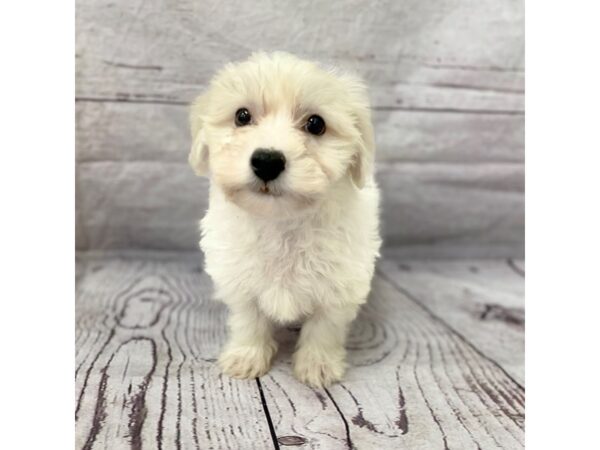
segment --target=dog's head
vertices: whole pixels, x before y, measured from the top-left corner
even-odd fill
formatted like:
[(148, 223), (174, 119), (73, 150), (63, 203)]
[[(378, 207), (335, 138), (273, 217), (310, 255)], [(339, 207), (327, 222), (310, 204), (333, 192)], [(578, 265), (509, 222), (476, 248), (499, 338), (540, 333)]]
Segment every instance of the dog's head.
[(193, 143), (188, 161), (198, 175), (211, 174), (212, 181), (220, 187), (228, 199), (251, 213), (272, 217), (285, 217), (307, 209), (326, 196), (331, 187), (346, 176), (360, 190), (372, 175), (374, 144), (369, 105), (365, 86), (360, 80), (352, 76), (321, 68), (315, 64), (284, 53), (263, 54), (259, 52), (243, 63), (229, 64), (214, 77), (207, 92), (200, 96), (193, 104), (190, 115)]

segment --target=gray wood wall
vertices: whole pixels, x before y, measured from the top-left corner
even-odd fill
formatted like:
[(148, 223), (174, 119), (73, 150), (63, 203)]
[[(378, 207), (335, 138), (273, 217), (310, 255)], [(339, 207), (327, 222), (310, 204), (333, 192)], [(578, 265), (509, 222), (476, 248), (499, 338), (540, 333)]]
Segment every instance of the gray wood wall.
[(205, 87), (213, 72), (229, 60), (244, 58), (255, 50), (286, 50), (308, 58), (334, 63), (358, 71), (370, 84), (378, 149), (378, 178), (383, 191), (383, 227), (387, 246), (401, 253), (443, 256), (523, 256), (524, 224), (524, 92), (523, 0), (292, 1), (226, 2), (211, 0), (154, 0), (122, 2), (107, 0), (77, 0), (76, 68), (77, 248), (82, 249), (150, 248), (155, 249), (195, 249), (197, 240), (196, 222), (205, 209), (207, 181), (194, 176), (186, 161), (188, 149), (187, 104)]

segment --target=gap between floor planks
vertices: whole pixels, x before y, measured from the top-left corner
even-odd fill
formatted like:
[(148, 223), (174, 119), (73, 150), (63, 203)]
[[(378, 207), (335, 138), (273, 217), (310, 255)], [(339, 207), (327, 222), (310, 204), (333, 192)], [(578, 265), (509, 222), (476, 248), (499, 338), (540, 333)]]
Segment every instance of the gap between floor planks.
[[(261, 380), (256, 380), (256, 386), (259, 392), (262, 408), (254, 408), (254, 413), (264, 413), (264, 420), (268, 423), (261, 425), (255, 424), (261, 438), (256, 442), (263, 446), (267, 444), (266, 440), (268, 436), (271, 445), (277, 448), (281, 445), (298, 445), (307, 444), (312, 447), (321, 445), (325, 448), (375, 448), (372, 446), (389, 445), (398, 438), (409, 435), (408, 430), (402, 427), (410, 426), (405, 411), (407, 407), (405, 397), (414, 402), (412, 392), (403, 393), (399, 390), (399, 397), (402, 401), (398, 408), (399, 415), (395, 423), (390, 427), (386, 421), (392, 412), (390, 408), (381, 414), (376, 414), (375, 409), (371, 409), (368, 401), (374, 392), (361, 386), (362, 379), (351, 376), (356, 375), (362, 367), (369, 366), (368, 359), (380, 350), (371, 350), (361, 347), (360, 339), (348, 342), (350, 347), (354, 346), (358, 348), (354, 353), (350, 349), (351, 363), (355, 366), (350, 370), (347, 379), (342, 383), (322, 392), (312, 390), (297, 384), (290, 376), (289, 369), (289, 355), (294, 332), (287, 332), (287, 352), (284, 358), (278, 357), (272, 372)], [(440, 448), (450, 448), (448, 442), (455, 445), (459, 443), (463, 444), (469, 444), (483, 448), (488, 448), (512, 439), (511, 444), (518, 446), (522, 444), (522, 408), (515, 407), (516, 403), (522, 406), (523, 388), (509, 376), (502, 378), (502, 374), (506, 374), (498, 364), (485, 356), (490, 366), (485, 370), (492, 371), (499, 368), (500, 379), (492, 378), (490, 383), (495, 384), (490, 392), (490, 386), (486, 387), (476, 375), (472, 381), (471, 390), (483, 395), (480, 406), (494, 409), (494, 405), (499, 405), (496, 409), (504, 413), (508, 411), (515, 416), (514, 427), (506, 428), (502, 431), (490, 423), (478, 419), (481, 423), (483, 431), (477, 430), (473, 434), (473, 426), (478, 422), (472, 410), (474, 404), (459, 405), (458, 397), (452, 398), (452, 402), (448, 403), (447, 407), (457, 409), (451, 413), (457, 418), (450, 420), (448, 414), (441, 414), (437, 416), (439, 405), (431, 405), (436, 400), (433, 395), (428, 401), (424, 394), (425, 405), (425, 412), (429, 411), (433, 421), (439, 429), (439, 440)], [(146, 298), (146, 303), (151, 303), (142, 308), (140, 317), (128, 317), (127, 309), (132, 305), (122, 305), (120, 312), (116, 303), (110, 305), (110, 301), (104, 306), (112, 306), (112, 311), (119, 322), (119, 326), (140, 332), (146, 326), (153, 326), (161, 320), (160, 314), (164, 309), (169, 307), (169, 293), (164, 289), (166, 285), (173, 289), (176, 285), (163, 279), (158, 282), (159, 286), (154, 286), (155, 291), (151, 291), (157, 296), (154, 302), (143, 296), (150, 288), (143, 283), (152, 284), (152, 280), (148, 281), (148, 277), (160, 277), (160, 272), (166, 272), (165, 267), (160, 268), (160, 263), (150, 263), (146, 261), (137, 261), (140, 267), (133, 287), (125, 281), (120, 288), (122, 292), (112, 293), (113, 299), (125, 295), (130, 295), (129, 302), (133, 297), (135, 301), (136, 289), (142, 294), (140, 300)], [(129, 421), (133, 420), (134, 427), (129, 427), (128, 435), (119, 435), (118, 426), (116, 439), (120, 438), (123, 444), (127, 443), (134, 449), (144, 441), (156, 439), (160, 449), (164, 442), (176, 442), (177, 448), (181, 447), (183, 434), (180, 420), (182, 412), (182, 399), (183, 391), (179, 391), (177, 396), (178, 406), (174, 416), (178, 418), (174, 424), (176, 432), (171, 436), (164, 430), (165, 424), (173, 418), (167, 412), (167, 399), (169, 391), (168, 382), (169, 368), (173, 361), (172, 349), (170, 344), (168, 344), (166, 376), (163, 381), (163, 388), (160, 395), (161, 401), (161, 413), (159, 417), (160, 426), (154, 436), (143, 430), (144, 420), (139, 423), (141, 416), (135, 414), (135, 401), (129, 413)], [(385, 277), (378, 277), (374, 284), (374, 297), (387, 299), (387, 307), (394, 306), (394, 302), (403, 295), (404, 309), (409, 313), (415, 315), (415, 319), (422, 321), (424, 328), (430, 327), (430, 334), (444, 332), (454, 339), (458, 336), (444, 320), (438, 317), (436, 320), (440, 322), (439, 326), (433, 326), (425, 318), (433, 313), (416, 299), (401, 293), (393, 283), (394, 280), (385, 281)], [(103, 427), (107, 429), (106, 418), (102, 415), (107, 413), (101, 409), (106, 407), (99, 395), (93, 409), (93, 415), (90, 432), (82, 448), (94, 448), (94, 441)], [(215, 342), (210, 342), (205, 352), (210, 353), (212, 357), (205, 358), (204, 362), (212, 367), (204, 367), (200, 374), (205, 376), (204, 382), (210, 382), (210, 378), (217, 378), (223, 383), (222, 378), (211, 371), (214, 361), (214, 355), (218, 352), (218, 348), (224, 337), (221, 329), (213, 330), (219, 337)], [(141, 383), (137, 385), (138, 390), (132, 398), (137, 399), (142, 398), (146, 400), (145, 396), (148, 396), (148, 400), (152, 400), (152, 390), (150, 386), (153, 375), (160, 365), (154, 356), (152, 368), (146, 373), (146, 377), (141, 379)], [(406, 359), (416, 358), (419, 362), (419, 351), (423, 352), (427, 351), (429, 364), (434, 357), (441, 358), (444, 352), (434, 352), (435, 349), (429, 348), (432, 342), (427, 342), (427, 346), (418, 345), (416, 356), (407, 344), (401, 360), (395, 362), (400, 364)], [(465, 361), (477, 361), (477, 355), (481, 356), (480, 350), (462, 337), (457, 337), (461, 342), (450, 345), (447, 350), (450, 356), (453, 351), (469, 353), (469, 349), (473, 350), (473, 355), (466, 357)], [(78, 342), (78, 351), (82, 348), (89, 338), (90, 316), (93, 321), (93, 314), (88, 315), (78, 313), (78, 330), (77, 339), (84, 342)], [(206, 290), (202, 292), (194, 292), (193, 282), (186, 287), (188, 297), (193, 298), (200, 294), (202, 298), (200, 305), (207, 308), (209, 315), (213, 304), (205, 302), (206, 298), (210, 293)], [(102, 350), (106, 348), (115, 332), (114, 326), (108, 339), (103, 343), (92, 362), (87, 371), (83, 391), (93, 371), (94, 363), (101, 358)], [(99, 375), (98, 393), (105, 392), (108, 378), (107, 374), (111, 360), (116, 356), (114, 352), (109, 361)], [(377, 317), (377, 310), (362, 314), (366, 321), (360, 322), (356, 325), (368, 328), (372, 326), (375, 333), (382, 330), (375, 329), (377, 324), (371, 320)], [(104, 292), (99, 288), (83, 294), (93, 297), (88, 301), (99, 302), (100, 306), (108, 300), (102, 297), (110, 292)], [(212, 438), (205, 436), (208, 441), (221, 449), (223, 444), (229, 445), (232, 438), (221, 437), (218, 432)], [(415, 372), (415, 386), (422, 392), (432, 387), (423, 383)], [(121, 261), (117, 268), (126, 274), (129, 266), (134, 265), (135, 260), (129, 263)], [(196, 398), (196, 391), (193, 387), (191, 407), (195, 412), (198, 408), (198, 402)], [(427, 440), (423, 442), (416, 440), (410, 448), (416, 448), (432, 444)], [(181, 372), (185, 359), (185, 354), (183, 359), (178, 366), (177, 382), (181, 385)], [(407, 301), (414, 302), (414, 306), (425, 312), (425, 315), (416, 313), (408, 305)], [(199, 439), (197, 433), (191, 433), (189, 442), (194, 442), (198, 448)], [(88, 270), (94, 271), (94, 266), (87, 265), (80, 272), (80, 277), (84, 277)], [(239, 439), (247, 439), (251, 437), (241, 433), (235, 436), (234, 441), (239, 445)], [(315, 410), (314, 406), (321, 404), (321, 410), (327, 412), (324, 417), (319, 416), (320, 412)], [(191, 281), (185, 279), (188, 274), (178, 281), (180, 288)], [(215, 321), (218, 325), (223, 320), (222, 309), (217, 307), (219, 320)], [(385, 349), (382, 359), (388, 357), (395, 349)], [(319, 421), (320, 428), (316, 430), (311, 429), (312, 421)], [(189, 344), (192, 358), (199, 358), (200, 354), (194, 354), (193, 348), (194, 344)], [(449, 399), (453, 395), (448, 386), (449, 391), (439, 393)], [(189, 272), (189, 265), (176, 263), (171, 269), (188, 267)], [(398, 383), (400, 383), (400, 368), (396, 367), (395, 372)], [(293, 414), (289, 414), (284, 410), (288, 401)], [(183, 307), (178, 307), (176, 301), (175, 309), (179, 309), (178, 321), (181, 317)], [(232, 385), (245, 383), (243, 382), (234, 382), (228, 381), (229, 389), (233, 389)], [(166, 339), (165, 331), (169, 325), (168, 322), (161, 332), (162, 337)], [(294, 432), (299, 427), (305, 427), (298, 430), (297, 434), (284, 434), (288, 430)], [(385, 339), (375, 346), (390, 345)], [(463, 428), (466, 433), (458, 433), (454, 426)], [(334, 419), (333, 412), (338, 415), (337, 423), (329, 423)], [(109, 319), (108, 314), (103, 314), (103, 320), (105, 324)], [(363, 371), (366, 380), (374, 375)], [(285, 397), (291, 392), (295, 395), (294, 400)], [(464, 436), (469, 436), (472, 442), (464, 443)], [(122, 376), (125, 380), (129, 359)], [(385, 309), (386, 305), (381, 301), (375, 302)], [(198, 417), (194, 416), (192, 421), (196, 427)], [(273, 418), (273, 412), (269, 413), (270, 409), (280, 414)], [(189, 312), (185, 315), (188, 321), (193, 314)], [(146, 320), (146, 323), (133, 323), (140, 319)], [(343, 410), (356, 412), (356, 414), (345, 414)], [(284, 392), (277, 396), (276, 389), (280, 389)], [(78, 365), (81, 369), (86, 361), (85, 359)], [(147, 318), (142, 317), (145, 312), (151, 313)], [(296, 409), (300, 410), (298, 419), (295, 415)], [(105, 436), (105, 446), (111, 437)], [(78, 288), (79, 301), (83, 295)], [(430, 373), (425, 373), (421, 378), (433, 375)], [(398, 331), (392, 327), (389, 331), (394, 333)], [(190, 373), (193, 377), (194, 370), (190, 366)], [(94, 439), (90, 441), (92, 434), (96, 431)], [(250, 445), (249, 441), (245, 440), (243, 445)], [(151, 346), (153, 355), (157, 349)], [(291, 422), (287, 424), (283, 421), (291, 419)], [(145, 342), (138, 335), (138, 341)], [(477, 368), (470, 368), (472, 374)], [(79, 302), (78, 312), (81, 312), (81, 307)], [(380, 321), (385, 321), (385, 313)], [(360, 331), (356, 335), (360, 336), (364, 332)], [(126, 340), (121, 346), (131, 342)], [(488, 410), (480, 410), (480, 415)], [(315, 415), (307, 418), (307, 413)], [(78, 430), (82, 427), (78, 420)], [(117, 448), (111, 440), (112, 448)], [(101, 270), (102, 262), (99, 269), (96, 265), (96, 270)], [(247, 389), (244, 395), (252, 391)], [(276, 433), (279, 427), (282, 433)], [(427, 439), (436, 439), (435, 435)], [(379, 392), (386, 393), (386, 388)], [(370, 381), (378, 381), (376, 377)], [(80, 391), (80, 399), (84, 392)], [(481, 431), (481, 435), (477, 435), (477, 431)], [(431, 373), (435, 372), (432, 365)], [(177, 331), (174, 339), (177, 341)], [(286, 348), (286, 342), (281, 346)], [(506, 385), (514, 382), (513, 386)], [(103, 280), (109, 284), (110, 280)], [(145, 361), (138, 361), (140, 365)], [(169, 314), (169, 323), (172, 318)], [(104, 382), (104, 391), (101, 390)], [(328, 437), (327, 433), (333, 430)], [(468, 445), (464, 445), (463, 448), (468, 448)], [(101, 307), (97, 312), (103, 311)], [(369, 304), (365, 309), (369, 310)], [(417, 366), (412, 370), (418, 370)], [(213, 306), (212, 312), (216, 311)], [(88, 322), (83, 321), (86, 317)], [(84, 336), (87, 331), (88, 337)], [(129, 389), (133, 388), (130, 383)], [(342, 425), (338, 424), (341, 419)], [(395, 433), (390, 431), (396, 429)], [(166, 297), (161, 299), (161, 295)], [(141, 306), (143, 302), (136, 306)], [(249, 384), (244, 385), (249, 388)], [(494, 396), (499, 397), (494, 400)], [(299, 405), (294, 405), (295, 401)], [(252, 416), (252, 411), (248, 411)], [(383, 331), (386, 331), (384, 326)]]

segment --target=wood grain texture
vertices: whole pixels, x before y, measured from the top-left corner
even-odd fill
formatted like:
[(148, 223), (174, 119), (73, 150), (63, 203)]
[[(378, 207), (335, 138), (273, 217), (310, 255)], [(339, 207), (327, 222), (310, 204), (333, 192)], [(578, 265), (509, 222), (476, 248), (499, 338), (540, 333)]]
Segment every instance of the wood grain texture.
[[(523, 117), (519, 115), (487, 114), (476, 114), (460, 112), (428, 112), (393, 110), (377, 111), (373, 112), (376, 134), (378, 162), (459, 163), (523, 163), (524, 126)], [(188, 123), (188, 106), (123, 102), (95, 102), (79, 101), (76, 105), (78, 132), (76, 136), (76, 151), (77, 161), (83, 163), (94, 161), (146, 161), (185, 162), (190, 146)]]
[[(339, 65), (361, 74), (369, 84), (374, 111), (378, 162), (386, 171), (389, 162), (423, 165), (423, 178), (429, 179), (435, 170), (436, 203), (453, 208), (459, 221), (421, 201), (420, 183), (391, 205), (409, 202), (409, 208), (384, 214), (384, 227), (391, 242), (412, 245), (416, 253), (427, 240), (426, 254), (448, 253), (454, 242), (446, 242), (449, 235), (466, 236), (454, 257), (478, 253), (477, 246), (490, 249), (482, 254), (498, 254), (522, 257), (524, 97), (523, 5), (517, 0), (444, 0), (435, 3), (415, 1), (401, 2), (378, 0), (367, 5), (357, 0), (317, 3), (313, 1), (236, 3), (184, 0), (171, 5), (155, 0), (132, 3), (78, 0), (76, 21), (77, 115), (77, 248), (150, 248), (193, 249), (196, 240), (190, 218), (201, 214), (205, 193), (203, 184), (171, 166), (185, 163), (188, 149), (187, 105), (207, 84), (214, 72), (228, 61), (244, 58), (255, 49), (290, 51), (309, 58)], [(463, 170), (466, 192), (482, 193), (463, 198), (440, 187)], [(488, 195), (489, 186), (505, 175), (511, 169), (511, 200), (504, 195)], [(471, 168), (486, 163), (485, 175), (472, 179)], [(495, 208), (506, 218), (494, 217), (495, 226), (490, 225), (490, 211)], [(157, 224), (140, 223), (140, 210)], [(406, 213), (406, 218), (398, 223), (396, 215)], [(408, 239), (419, 234), (417, 243)], [(147, 188), (153, 195), (142, 196)], [(134, 204), (133, 209), (119, 207)]]
[(101, 259), (89, 261), (79, 261), (85, 268), (77, 287), (76, 428), (76, 444), (79, 449), (107, 448), (112, 449), (240, 448), (237, 443), (244, 442), (244, 448), (264, 449), (272, 447), (272, 439), (255, 381), (234, 381), (220, 375), (214, 362), (225, 335), (223, 306), (209, 300), (210, 285), (197, 263), (161, 262), (145, 260)]
[(512, 268), (510, 261), (477, 261), (476, 265), (469, 261), (396, 261), (388, 259), (379, 264), (380, 273), (406, 295), (418, 298), (434, 314), (440, 317), (477, 347), (481, 351), (500, 364), (520, 385), (525, 383), (523, 353), (524, 355), (525, 323), (523, 299), (525, 295), (523, 277)]
[(77, 10), (79, 82), (77, 92), (79, 98), (142, 101), (189, 102), (207, 82), (217, 68), (230, 61), (245, 58), (254, 50), (286, 50), (307, 57), (348, 67), (364, 76), (373, 87), (373, 99), (376, 107), (430, 108), (455, 108), (478, 110), (523, 111), (523, 5), (515, 0), (492, 1), (446, 0), (433, 4), (412, 0), (401, 2), (378, 0), (367, 5), (358, 0), (331, 2), (325, 5), (312, 1), (256, 2), (252, 4), (226, 4), (214, 0), (196, 1), (184, 0), (168, 7), (161, 1), (152, 0), (136, 3), (116, 4), (107, 0), (99, 1), (79, 0)]
[(81, 165), (76, 176), (81, 187), (77, 192), (77, 210), (84, 211), (79, 218), (86, 233), (88, 246), (92, 248), (106, 248), (191, 249), (198, 248), (199, 233), (198, 222), (207, 208), (208, 192), (208, 182), (206, 178), (196, 177), (187, 164), (143, 161), (123, 164), (112, 162), (94, 162)]
[[(458, 262), (441, 263), (382, 261), (387, 266), (409, 265), (401, 273), (382, 268), (374, 280), (371, 297), (354, 324), (348, 341), (349, 369), (343, 382), (325, 390), (307, 388), (291, 376), (291, 355), (298, 330), (282, 328), (277, 335), (281, 345), (272, 370), (259, 380), (245, 381), (231, 380), (220, 375), (214, 361), (225, 338), (225, 308), (210, 300), (210, 280), (200, 271), (198, 254), (161, 255), (144, 253), (117, 257), (81, 255), (78, 263), (76, 343), (76, 414), (77, 448), (211, 448), (218, 449), (299, 446), (303, 448), (338, 449), (405, 448), (414, 449), (523, 448), (524, 391), (520, 383), (510, 376), (506, 366), (476, 340), (464, 331), (473, 325), (473, 319), (462, 314), (468, 300), (472, 300), (474, 308), (494, 294), (505, 299), (503, 306), (522, 307), (522, 279), (503, 261), (469, 261), (466, 272)], [(439, 290), (448, 289), (445, 309), (433, 311), (429, 292), (406, 293), (405, 287), (427, 282), (427, 273)], [(487, 290), (474, 289), (471, 297), (457, 298), (450, 283), (440, 283), (439, 278), (455, 276), (458, 284), (487, 285)], [(523, 357), (521, 346), (515, 345), (514, 354)]]
[[(445, 321), (430, 314), (418, 299), (405, 296), (391, 284), (376, 277), (373, 287), (372, 301), (365, 309), (362, 319), (372, 329), (379, 330), (383, 337), (391, 336), (374, 348), (369, 333), (361, 333), (349, 344), (363, 351), (355, 351), (350, 361), (355, 368), (343, 383), (330, 389), (341, 409), (351, 422), (350, 434), (358, 442), (369, 439), (367, 448), (472, 448), (519, 448), (523, 446), (524, 394), (521, 387), (507, 376), (503, 368), (474, 349), (472, 345), (451, 330)], [(398, 444), (389, 446), (390, 439)]]
[[(377, 177), (382, 193), (382, 228), (385, 241), (390, 245), (419, 245), (433, 246), (451, 244), (456, 246), (454, 257), (468, 256), (469, 244), (501, 244), (510, 256), (518, 256), (523, 252), (524, 202), (522, 187), (524, 167), (520, 164), (504, 164), (499, 167), (488, 164), (430, 164), (398, 163), (378, 167)], [(77, 193), (77, 206), (80, 211), (80, 227), (86, 230), (86, 243), (92, 248), (137, 248), (190, 250), (197, 247), (198, 236), (197, 223), (207, 207), (207, 179), (196, 178), (187, 164), (146, 161), (118, 162), (96, 161), (80, 164), (77, 176), (81, 187)]]

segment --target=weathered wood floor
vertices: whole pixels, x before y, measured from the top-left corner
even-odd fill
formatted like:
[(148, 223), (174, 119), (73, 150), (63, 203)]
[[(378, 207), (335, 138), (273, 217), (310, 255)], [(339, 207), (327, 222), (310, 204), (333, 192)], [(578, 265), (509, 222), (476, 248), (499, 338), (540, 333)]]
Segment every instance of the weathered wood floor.
[(225, 307), (211, 300), (211, 282), (202, 271), (199, 254), (140, 254), (116, 257), (80, 255), (77, 263), (76, 338), (76, 443), (78, 449), (268, 449), (288, 446), (329, 449), (457, 449), (522, 448), (524, 443), (524, 271), (522, 261), (380, 261), (370, 300), (354, 324), (348, 345), (350, 367), (343, 382), (323, 391), (300, 385), (291, 375), (290, 358), (297, 331), (284, 329), (280, 334), (281, 348), (270, 373), (258, 380), (238, 381), (222, 376), (214, 363), (225, 337)]

